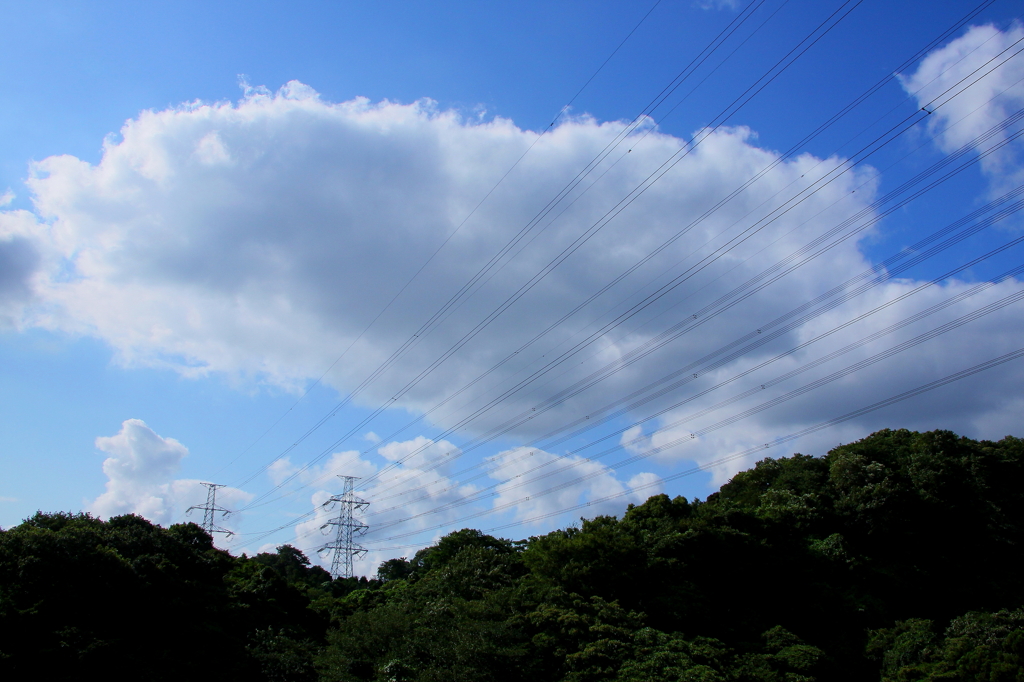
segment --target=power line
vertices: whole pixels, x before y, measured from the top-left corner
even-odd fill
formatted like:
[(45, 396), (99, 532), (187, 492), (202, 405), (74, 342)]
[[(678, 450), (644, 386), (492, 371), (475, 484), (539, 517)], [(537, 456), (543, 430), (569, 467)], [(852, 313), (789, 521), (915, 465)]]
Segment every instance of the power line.
[[(623, 370), (627, 363), (631, 364), (678, 337), (683, 333), (687, 333), (704, 324), (714, 317), (737, 304), (780, 278), (797, 267), (818, 256), (837, 245), (841, 240), (830, 243), (824, 248), (781, 274), (777, 274), (768, 281), (760, 284), (754, 290), (743, 293), (744, 289), (749, 288), (750, 283), (764, 278), (768, 274), (777, 269), (778, 264), (769, 269), (751, 280), (746, 284), (733, 290), (733, 294), (721, 297), (717, 303), (721, 303), (739, 292), (743, 294), (741, 298), (730, 303), (724, 308), (712, 314), (708, 313), (711, 306), (707, 306), (689, 319), (685, 320), (674, 328), (670, 328), (671, 335), (667, 337), (665, 332), (646, 343), (646, 347), (637, 348), (630, 352), (634, 357), (619, 358), (603, 370), (599, 370), (590, 376), (588, 385), (580, 388), (580, 382), (556, 395), (528, 410), (524, 410), (514, 419), (519, 421), (507, 421), (503, 430), (493, 431), (470, 441), (470, 447), (474, 448), (485, 443), (515, 427), (535, 418), (538, 411), (542, 412), (560, 404), (574, 395), (602, 380), (612, 373)], [(847, 234), (843, 239), (847, 239), (857, 233), (866, 229), (879, 220), (906, 205), (909, 201), (914, 199), (937, 186), (937, 181), (900, 202), (880, 215), (876, 216), (869, 222), (861, 225), (854, 231)], [(855, 219), (885, 203), (885, 199), (891, 199), (909, 186), (913, 186), (913, 182), (905, 184), (871, 206), (864, 209), (860, 214), (856, 215), (814, 242), (809, 246), (820, 245), (827, 236), (834, 236), (837, 230), (842, 227), (848, 227)], [(941, 161), (929, 170), (918, 175), (914, 180), (920, 182), (936, 171), (940, 170), (954, 160), (974, 148), (973, 143), (968, 143), (957, 152)], [(984, 135), (972, 142), (977, 145), (977, 140), (986, 139), (997, 134), (1024, 115), (1024, 109), (1016, 115), (991, 129)], [(505, 398), (515, 387), (498, 398), (480, 408), (471, 416), (463, 419), (460, 423), (446, 431), (441, 437), (465, 425), (471, 419), (480, 414), (498, 401)], [(562, 362), (569, 356), (579, 351), (587, 342), (583, 342), (550, 363), (526, 380), (535, 377)], [(983, 156), (971, 160), (947, 174), (941, 181), (947, 180), (954, 176), (965, 168), (979, 161)], [(608, 331), (610, 327), (620, 323), (626, 314), (618, 318), (590, 336), (588, 340), (599, 337)], [(987, 155), (1010, 142), (1016, 137), (1010, 137), (986, 152)], [(836, 287), (821, 296), (833, 295), (840, 291), (842, 287)], [(603, 371), (608, 373), (595, 379), (595, 375)], [(808, 251), (808, 246), (799, 251), (794, 255)], [(635, 314), (636, 306), (626, 313)], [(675, 281), (669, 284), (676, 286), (682, 281)], [(792, 259), (793, 255), (779, 263), (784, 264), (787, 260)], [(815, 301), (803, 305), (806, 306), (817, 302), (821, 297)], [(416, 456), (417, 452), (412, 452), (408, 457)], [(657, 344), (657, 348), (651, 348), (652, 344)], [(636, 356), (643, 351), (643, 356)], [(649, 305), (647, 298), (644, 303)], [(516, 386), (522, 386), (523, 382)], [(701, 318), (696, 322), (692, 321)], [(467, 451), (464, 447), (463, 452)]]
[[(879, 270), (883, 267), (891, 265), (897, 260), (913, 255), (903, 266), (889, 271), (889, 276), (896, 276), (901, 270), (916, 264), (949, 247), (1020, 208), (1019, 202), (1005, 209), (935, 246), (929, 249), (923, 249), (929, 244), (939, 238), (948, 235), (953, 229), (957, 228), (1017, 196), (1022, 191), (1018, 189), (1010, 192), (962, 219), (957, 221), (902, 251), (878, 265), (870, 268), (860, 275), (838, 286), (818, 297), (817, 301), (827, 299), (829, 295), (844, 290), (848, 292), (847, 296), (842, 297), (844, 301), (865, 290), (866, 285), (850, 290), (851, 285), (868, 276), (875, 277), (874, 282), (869, 282), (866, 286), (872, 286), (889, 277), (878, 277)], [(1005, 249), (1020, 240), (1015, 240), (990, 253), (936, 279), (932, 283), (949, 277), (959, 271), (976, 264), (981, 260)], [(809, 318), (805, 316), (792, 321), (788, 328), (806, 322)], [(734, 353), (727, 359), (730, 360), (748, 350)], [(792, 314), (783, 315), (779, 320), (792, 319)], [(763, 341), (770, 340), (767, 334), (759, 337)], [(736, 341), (723, 348), (728, 349), (736, 346)], [(808, 304), (804, 304), (796, 310), (806, 310)], [(748, 340), (756, 335), (752, 333), (745, 337)], [(719, 363), (704, 371), (709, 371), (719, 364)], [(708, 357), (714, 358), (715, 353)], [(995, 134), (990, 129), (989, 134)], [(836, 306), (830, 305), (828, 309)], [(775, 323), (770, 323), (766, 328)]]
[[(589, 163), (516, 235), (429, 319), (379, 366), (330, 411), (311, 427), (290, 446), (278, 455), (275, 460), (286, 455), (330, 419), (356, 395), (385, 371), (416, 342), (430, 332), (444, 315), (466, 297), (480, 279), (495, 266), (515, 245), (562, 201), (608, 154), (615, 147), (664, 100), (656, 97), (648, 107)], [(704, 59), (713, 52), (740, 27), (765, 0), (754, 0), (698, 56), (705, 55)], [(672, 81), (678, 85), (692, 74), (688, 67)], [(368, 419), (371, 419), (395, 402), (396, 397), (376, 410)], [(244, 485), (267, 469), (269, 462), (239, 485)], [(695, 58), (691, 65), (703, 63), (703, 59)]]
[[(551, 447), (595, 428), (613, 418), (621, 416), (690, 382), (713, 371), (848, 301), (875, 286), (892, 278), (1020, 210), (1021, 202), (1017, 202), (964, 229), (938, 244), (932, 244), (1024, 193), (1024, 187), (1018, 187), (984, 206), (827, 291), (808, 303), (819, 303), (838, 293), (842, 295), (824, 307), (806, 313), (794, 319), (792, 314), (784, 315), (776, 321), (765, 323), (755, 331), (631, 393), (589, 413), (586, 419), (580, 418), (535, 439), (533, 445)], [(831, 333), (949, 277), (1001, 252), (1016, 242), (1011, 242), (938, 277), (873, 310), (835, 328)], [(585, 427), (552, 441), (555, 436), (583, 423)], [(721, 353), (734, 349), (741, 343), (748, 343), (723, 357)], [(630, 400), (635, 401), (611, 413), (617, 406)], [(814, 342), (810, 340), (796, 347), (793, 352)], [(480, 464), (459, 473), (467, 473)], [(672, 384), (665, 386), (666, 381), (674, 380)], [(804, 304), (801, 309), (806, 310), (808, 304)], [(599, 420), (592, 418), (604, 414)]]
[[(569, 512), (588, 508), (651, 488), (722, 465), (783, 444), (898, 403), (1020, 358), (1024, 356), (1024, 347), (986, 361), (855, 410), (773, 440), (694, 467), (633, 488), (575, 505), (490, 528), (483, 530), (489, 533), (543, 520)], [(649, 456), (689, 441), (688, 436), (664, 445), (644, 451), (643, 456)], [(385, 542), (432, 530), (420, 529), (415, 532), (383, 538), (375, 541)], [(417, 544), (388, 549), (399, 549), (421, 546)]]
[[(890, 356), (896, 352), (901, 352), (912, 346), (930, 339), (951, 329), (971, 321), (983, 315), (987, 314), (1019, 300), (1024, 294), (1024, 293), (1018, 292), (999, 301), (976, 311), (970, 313), (952, 322), (948, 323), (937, 329), (920, 336), (908, 342), (903, 343), (894, 350), (885, 351), (873, 357), (873, 360), (865, 361), (851, 369), (849, 368), (832, 376), (829, 381), (839, 378), (866, 365), (867, 362), (876, 362)], [(951, 298), (926, 310), (912, 316), (883, 330), (878, 331), (866, 337), (856, 344), (852, 344), (843, 349), (832, 353), (825, 359), (833, 359), (839, 355), (859, 347), (884, 335), (908, 325), (949, 306), (959, 302), (995, 284), (991, 282), (986, 282), (975, 286), (969, 290)], [(983, 257), (974, 260), (953, 271), (946, 273), (932, 282), (919, 287), (911, 293), (915, 293), (930, 285), (948, 278), (957, 272), (964, 270), (975, 265), (986, 257), (1024, 241), (1024, 235), (1002, 246)], [(439, 511), (443, 511), (449, 508), (473, 501), (478, 501), (479, 492), (471, 496), (473, 499), (451, 503), (436, 509), (421, 513), (415, 516), (418, 517)], [(996, 278), (996, 282), (1002, 281), (1008, 278), (1020, 273), (1023, 268), (1019, 267), (1011, 270)], [(573, 467), (575, 465), (568, 465), (559, 470), (548, 473), (532, 480), (535, 481), (553, 474), (562, 472)], [(799, 389), (798, 393), (794, 393), (788, 397), (794, 397), (799, 393), (803, 393), (823, 385), (820, 379), (818, 383), (810, 388)], [(597, 443), (608, 438), (606, 437), (600, 439), (567, 454), (567, 456), (588, 448)], [(638, 460), (640, 457), (635, 457), (613, 466), (612, 468), (617, 468)], [(776, 383), (784, 379), (795, 375), (806, 370), (796, 370), (771, 383)], [(677, 441), (656, 450), (656, 452), (660, 452), (675, 446), (686, 439), (682, 439), (682, 441)], [(533, 494), (534, 497), (538, 497), (552, 491), (566, 487), (563, 485), (548, 491)], [(759, 410), (767, 409), (779, 403), (780, 399), (775, 399), (775, 403), (765, 404)], [(540, 465), (531, 470), (518, 475), (517, 477), (521, 477), (541, 468), (546, 465)], [(620, 449), (616, 447), (601, 453), (600, 457)], [(815, 361), (804, 368), (809, 369), (822, 363)], [(510, 481), (504, 481), (487, 488), (491, 489)], [(726, 423), (720, 423), (714, 428), (721, 428), (727, 425)], [(834, 333), (835, 329), (820, 336), (824, 337)], [(776, 356), (776, 359), (786, 356), (789, 352)], [(862, 319), (871, 313), (867, 313), (856, 319)], [(730, 381), (721, 382), (720, 386), (730, 383)], [(909, 293), (897, 298), (903, 300)], [(501, 509), (490, 510), (484, 513), (490, 513)], [(879, 307), (883, 308), (891, 304), (891, 302)], [(577, 483), (582, 479), (575, 479), (572, 483)], [(393, 522), (384, 526), (393, 525), (398, 522)], [(844, 323), (840, 328), (846, 326), (850, 323)], [(426, 529), (421, 529), (414, 532), (422, 532)], [(596, 458), (592, 458), (584, 461), (592, 461)], [(524, 484), (519, 484), (513, 487), (520, 487)], [(411, 519), (404, 519), (399, 522), (404, 522)], [(768, 362), (764, 362), (761, 366), (768, 364)], [(705, 429), (704, 431), (715, 430), (713, 429)], [(707, 393), (712, 389), (702, 392)], [(736, 421), (734, 416), (731, 421)], [(664, 428), (668, 428), (673, 425), (669, 425)], [(1019, 210), (1019, 205), (1015, 207)], [(801, 344), (802, 347), (807, 344)]]
[[(845, 284), (847, 285), (841, 285), (838, 287), (834, 288), (833, 293), (842, 290), (847, 287), (850, 283)], [(865, 274), (870, 273), (874, 274), (873, 273), (877, 271), (876, 268), (869, 268), (865, 273)], [(988, 134), (994, 134), (993, 130), (997, 130), (999, 126), (996, 126), (995, 129), (988, 131), (987, 135)], [(921, 258), (919, 258), (921, 257), (913, 259), (917, 262), (920, 262)], [(800, 319), (800, 323), (806, 322), (806, 318), (804, 319)], [(1010, 143), (1008, 142), (1012, 140), (1007, 139), (1009, 140), (1004, 140), (1004, 143)], [(946, 230), (939, 230), (939, 235), (945, 231)], [(783, 318), (787, 316), (793, 316), (791, 315), (784, 315)], [(801, 306), (801, 307), (806, 308), (807, 303), (805, 306)], [(972, 214), (972, 218), (973, 216), (975, 214)], [(820, 299), (822, 297), (819, 297), (819, 301)], [(768, 337), (764, 337), (762, 338), (766, 338)], [(735, 344), (731, 344), (729, 345), (733, 345)], [(954, 225), (956, 224), (955, 222)], [(927, 239), (926, 242), (928, 241)]]
[[(582, 93), (598, 75), (661, 3), (661, 0), (656, 0), (649, 10), (571, 98), (559, 111), (555, 117), (461, 221), (391, 299), (352, 342), (282, 415), (230, 462), (218, 471), (222, 471), (233, 464), (267, 435), (309, 394), (362, 338), (398, 299), (490, 197), (544, 136), (548, 133)], [(263, 470), (241, 482), (238, 487), (247, 483)], [(761, 3), (765, 0), (754, 0)]]
[[(557, 256), (450, 348), (398, 391), (393, 398), (383, 404), (352, 428), (333, 445), (331, 449), (350, 437), (395, 402), (467, 343), (544, 278), (640, 196), (654, 183), (691, 152), (715, 130), (722, 126), (726, 121), (773, 81), (860, 4), (864, 0), (846, 0), (809, 34), (788, 52), (765, 73), (730, 103), (715, 119), (714, 126), (704, 131), (703, 136), (670, 157), (602, 217), (588, 228)], [(411, 344), (423, 334), (428, 333), (432, 322), (428, 321), (406, 344)], [(297, 476), (304, 467), (276, 487), (280, 486)], [(445, 304), (432, 320), (447, 309), (450, 304)], [(319, 427), (318, 423), (306, 435)], [(313, 462), (327, 455), (321, 454)], [(448, 302), (454, 302), (459, 293)], [(404, 352), (405, 346), (395, 353)]]
[[(660, 432), (672, 429), (694, 419), (765, 390), (773, 386), (817, 367), (965, 300), (1004, 280), (1024, 272), (1024, 266), (1019, 266), (1001, 275), (993, 282), (984, 282), (919, 312), (775, 378), (761, 383), (750, 389), (698, 412), (659, 427)], [(920, 286), (857, 317), (731, 377), (645, 417), (565, 453), (564, 457), (570, 457), (631, 430), (708, 394), (813, 344), (949, 277), (949, 272), (943, 277)], [(1018, 301), (1024, 292), (1017, 292), (999, 301), (969, 313), (887, 351), (872, 356), (871, 364), (949, 331)], [(504, 479), (472, 494), (468, 498), (436, 508), (425, 513), (434, 513), (482, 499), (486, 492), (509, 483), (511, 479)], [(643, 442), (646, 436), (639, 436), (584, 460), (593, 461), (622, 448), (629, 448)], [(574, 468), (577, 464), (571, 464), (511, 487), (520, 487), (546, 477)], [(460, 482), (463, 485), (508, 466), (508, 461)], [(420, 497), (407, 500), (400, 505), (379, 510), (378, 514), (383, 514), (424, 499)], [(555, 459), (520, 473), (519, 477), (526, 476), (552, 464)], [(405, 495), (413, 490), (382, 497), (378, 501)], [(852, 370), (843, 370), (843, 376), (862, 367), (858, 366)], [(522, 455), (517, 460), (526, 459), (528, 455)], [(1014, 245), (1024, 241), (1022, 236)]]
[[(556, 364), (558, 364), (558, 361), (552, 361), (550, 364), (543, 369), (538, 372), (542, 374), (545, 373), (552, 367)], [(598, 332), (591, 336), (591, 338), (602, 335), (604, 333), (608, 330), (608, 329), (607, 325), (606, 327)], [(611, 324), (616, 325), (620, 322), (621, 322), (622, 318), (621, 317)], [(769, 223), (774, 221), (774, 220), (778, 218), (778, 216), (774, 217), (771, 222), (770, 220)], [(762, 226), (757, 229), (762, 229), (767, 225), (762, 225)], [(634, 315), (636, 310), (635, 307), (633, 311), (629, 311), (632, 312)], [(503, 394), (503, 396), (499, 399), (502, 399), (508, 394)], [(791, 210), (792, 206), (790, 206), (786, 211)], [(336, 443), (331, 447), (335, 447), (338, 443)], [(417, 453), (413, 453), (409, 456), (415, 455)], [(450, 429), (449, 432), (453, 431), (455, 429)], [(464, 422), (459, 425), (460, 426), (464, 425)], [(654, 302), (650, 300), (652, 299), (648, 299), (648, 301), (652, 302)], [(533, 418), (533, 415), (531, 415), (530, 418)], [(565, 361), (563, 360), (562, 360), (560, 357), (560, 361)], [(580, 346), (575, 347), (578, 349)], [(536, 372), (534, 376), (538, 375), (537, 374)], [(846, 167), (850, 167), (848, 164)], [(757, 224), (755, 224), (755, 227), (757, 227)], [(679, 283), (676, 283), (676, 287), (678, 284)], [(806, 197), (803, 198), (806, 199)], [(803, 199), (800, 200), (803, 201)], [(656, 300), (656, 299), (657, 298), (653, 299)], [(770, 213), (769, 216), (771, 215)], [(571, 353), (574, 354), (576, 353)]]
[[(633, 266), (606, 285), (600, 290), (491, 368), (389, 436), (385, 440), (396, 436), (403, 431), (413, 426), (496, 370), (598, 297), (667, 247), (682, 235), (681, 231), (670, 240), (664, 243)], [(786, 152), (699, 218), (696, 222), (701, 221), (766, 173), (798, 150), (805, 143), (819, 134), (895, 76), (887, 76), (834, 116), (810, 135)], [(893, 72), (897, 73), (966, 22), (992, 2), (982, 4), (937, 38)], [(961, 60), (967, 56), (962, 54)]]

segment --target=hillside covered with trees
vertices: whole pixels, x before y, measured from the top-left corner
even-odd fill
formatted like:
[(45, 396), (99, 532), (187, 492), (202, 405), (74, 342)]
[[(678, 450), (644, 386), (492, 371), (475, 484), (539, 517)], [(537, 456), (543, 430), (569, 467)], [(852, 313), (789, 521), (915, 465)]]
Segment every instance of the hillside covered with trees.
[(41, 513), (0, 534), (0, 672), (7, 679), (99, 679), (180, 680), (202, 675), (216, 680), (467, 681), (671, 682), (886, 680), (1021, 681), (1024, 669), (1024, 441), (1010, 436), (998, 442), (970, 440), (947, 431), (922, 433), (885, 430), (817, 457), (801, 455), (762, 460), (703, 501), (657, 496), (617, 517), (598, 517), (574, 527), (519, 541), (494, 538), (470, 529), (454, 532), (410, 558), (385, 561), (374, 579), (335, 580), (289, 545), (272, 554), (236, 557), (217, 549), (195, 523), (162, 528), (134, 515), (102, 521), (83, 514)]

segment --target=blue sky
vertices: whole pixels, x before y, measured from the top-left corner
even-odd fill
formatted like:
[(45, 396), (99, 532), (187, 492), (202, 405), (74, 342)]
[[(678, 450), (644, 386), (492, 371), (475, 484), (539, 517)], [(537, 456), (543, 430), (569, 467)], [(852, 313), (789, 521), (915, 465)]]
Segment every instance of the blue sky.
[[(717, 458), (754, 448), (1018, 349), (1020, 276), (978, 287), (1021, 263), (1022, 250), (1012, 246), (916, 293), (923, 284), (1016, 239), (1023, 224), (1014, 213), (906, 270), (890, 260), (893, 277), (720, 365), (691, 365), (975, 210), (978, 220), (1012, 204), (1022, 176), (1017, 121), (989, 133), (1024, 104), (1019, 4), (994, 1), (917, 60), (903, 64), (977, 6), (952, 2), (663, 2), (651, 3), (2, 3), (7, 31), (0, 49), (0, 195), (0, 458), (0, 526), (11, 526), (37, 509), (143, 514), (161, 523), (181, 521), (206, 480), (226, 484), (233, 552), (290, 542), (314, 551), (333, 473), (364, 476), (370, 528), (362, 571), (459, 527), (499, 528), (509, 538), (536, 534), (594, 512), (615, 513), (657, 491), (702, 497), (766, 453), (758, 450), (715, 467)], [(884, 427), (951, 428), (976, 438), (1020, 434), (1020, 368), (1011, 364), (787, 442), (768, 454), (813, 453)], [(865, 229), (633, 364), (626, 361), (743, 284), (843, 224)], [(437, 326), (415, 337), (417, 330), (608, 143), (614, 152)], [(759, 220), (763, 228), (473, 421), (463, 419)], [(669, 158), (679, 163), (505, 311), (500, 305)], [(750, 15), (622, 145), (616, 135), (723, 30)], [(775, 160), (778, 165), (569, 319), (562, 317)], [(778, 156), (898, 67), (902, 72), (790, 157)], [(788, 53), (799, 57), (724, 122), (715, 117)], [(965, 168), (930, 190), (918, 175), (945, 161)], [(597, 426), (556, 442), (549, 434), (592, 415)], [(693, 371), (693, 381), (654, 397), (662, 376)], [(410, 349), (364, 389), (360, 383), (409, 339)], [(560, 403), (564, 391), (604, 368), (608, 377)], [(888, 132), (900, 131), (867, 159), (846, 160)], [(775, 220), (764, 217), (802, 191), (808, 196)], [(408, 389), (406, 385), (455, 345), (458, 351)], [(789, 396), (787, 392), (842, 371), (819, 389)], [(621, 43), (620, 47), (562, 115), (560, 111)], [(462, 346), (464, 337), (499, 308), (502, 312)], [(297, 445), (290, 447), (340, 403), (343, 407)], [(757, 369), (759, 364), (819, 336), (823, 338)], [(803, 53), (801, 40), (836, 22)], [(651, 400), (625, 407), (622, 398), (634, 394)]]

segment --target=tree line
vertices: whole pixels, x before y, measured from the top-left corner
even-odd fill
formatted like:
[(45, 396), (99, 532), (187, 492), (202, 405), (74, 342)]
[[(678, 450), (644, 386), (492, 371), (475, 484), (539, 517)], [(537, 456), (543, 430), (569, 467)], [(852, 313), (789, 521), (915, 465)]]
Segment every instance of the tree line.
[(335, 579), (289, 544), (272, 553), (236, 557), (214, 547), (210, 536), (192, 522), (163, 528), (131, 514), (102, 521), (86, 514), (40, 513), (0, 533), (0, 668), (6, 679), (76, 680), (118, 674), (141, 680), (181, 680), (200, 674), (219, 680), (426, 682), (481, 681), (650, 682), (804, 682), (832, 680), (1023, 682), (1024, 667), (1024, 440), (977, 441), (946, 431), (885, 430), (817, 457), (804, 455), (762, 460), (704, 500), (657, 495), (617, 517), (602, 516), (540, 536), (512, 541), (464, 528), (411, 556), (385, 561), (374, 578)]

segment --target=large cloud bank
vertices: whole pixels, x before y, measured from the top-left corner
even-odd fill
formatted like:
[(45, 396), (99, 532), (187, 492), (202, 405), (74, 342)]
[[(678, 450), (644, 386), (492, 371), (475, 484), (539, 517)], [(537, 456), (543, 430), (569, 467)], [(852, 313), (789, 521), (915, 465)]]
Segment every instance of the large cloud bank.
[[(37, 212), (2, 213), (0, 256), (20, 265), (0, 285), (8, 316), (20, 324), (93, 335), (108, 341), (124, 364), (170, 367), (190, 377), (214, 373), (285, 386), (304, 384), (349, 349), (326, 381), (346, 395), (411, 338), (411, 345), (355, 398), (365, 405), (393, 404), (421, 414), (506, 358), (510, 358), (428, 418), (433, 425), (447, 428), (591, 333), (846, 161), (805, 155), (783, 160), (759, 180), (695, 225), (691, 222), (779, 157), (743, 126), (698, 133), (699, 144), (642, 126), (495, 267), (428, 332), (413, 338), (416, 329), (467, 283), (569, 181), (623, 131), (626, 123), (571, 119), (541, 137), (506, 120), (473, 121), (424, 101), (411, 104), (324, 101), (309, 87), (293, 81), (275, 93), (253, 89), (238, 103), (200, 104), (141, 114), (107, 142), (97, 166), (66, 155), (37, 163), (30, 184)], [(706, 461), (821, 421), (1015, 348), (1024, 330), (1013, 306), (749, 418), (731, 428), (710, 429), (716, 422), (1021, 290), (1011, 278), (778, 385), (772, 379), (968, 289), (970, 283), (953, 279), (894, 304), (842, 331), (629, 431), (626, 449), (639, 454), (707, 427), (698, 439), (656, 454), (660, 462)], [(870, 221), (877, 180), (872, 168), (851, 168), (626, 323), (600, 332), (588, 347), (460, 430), (461, 437), (483, 434), (518, 412), (529, 413), (558, 391), (636, 349), (854, 215)], [(527, 441), (712, 352), (871, 266), (852, 237), (663, 349), (512, 429), (509, 436)], [(1009, 365), (997, 374), (910, 402), (798, 444), (811, 452), (882, 426), (948, 427), (991, 438), (1018, 430), (1020, 369)], [(678, 390), (620, 417), (627, 422), (701, 391), (917, 287), (914, 280), (898, 279), (882, 284)], [(469, 341), (407, 390), (407, 383), (445, 354), (666, 161), (684, 151), (678, 164)], [(975, 97), (971, 117), (951, 115), (931, 131), (946, 148), (972, 138), (976, 127), (1004, 115), (1005, 98)], [(996, 30), (979, 27), (931, 56), (903, 81), (909, 89), (926, 87), (966, 66), (949, 56)], [(602, 296), (562, 322), (562, 316), (686, 226), (687, 233)], [(471, 212), (471, 217), (375, 324), (367, 326)], [(760, 384), (766, 391), (712, 410), (720, 401)], [(1017, 26), (984, 48), (991, 51), (1016, 39)], [(521, 156), (522, 160), (478, 209), (473, 209)], [(748, 461), (720, 469), (719, 482)], [(551, 325), (552, 330), (530, 346), (526, 342)]]
[[(47, 277), (37, 286), (46, 305), (31, 322), (100, 336), (117, 348), (124, 363), (168, 365), (188, 374), (210, 372), (243, 373), (271, 382), (303, 381), (321, 371), (344, 350), (538, 136), (502, 119), (480, 125), (421, 103), (323, 102), (308, 88), (292, 82), (274, 95), (254, 93), (237, 104), (203, 105), (145, 114), (125, 124), (120, 142), (107, 141), (102, 161), (96, 167), (72, 157), (51, 157), (37, 164), (30, 182), (39, 215), (46, 221)], [(713, 134), (626, 213), (602, 231), (448, 363), (408, 395), (405, 405), (425, 408), (516, 347), (682, 227), (685, 221), (774, 159), (774, 154), (751, 145), (748, 131), (739, 127)], [(383, 360), (546, 204), (553, 194), (621, 131), (623, 124), (580, 120), (563, 125), (543, 138), (386, 315), (359, 340), (329, 380), (343, 390), (350, 389)], [(685, 142), (654, 132), (428, 337), (418, 342), (389, 373), (364, 393), (368, 403), (385, 399), (461, 337)], [(689, 254), (807, 173), (818, 173), (839, 161), (802, 157), (788, 163), (696, 229), (648, 270), (650, 276)], [(851, 173), (788, 216), (773, 254), (802, 243), (817, 225), (837, 222), (870, 199), (872, 189)], [(552, 348), (605, 311), (595, 310), (557, 329), (542, 345)], [(806, 268), (807, 281), (821, 280), (836, 264), (822, 262)], [(612, 358), (632, 341), (609, 338), (603, 353)], [(806, 290), (805, 281), (779, 286), (780, 300)], [(847, 269), (864, 265), (854, 251)], [(624, 287), (604, 307), (631, 293)], [(749, 257), (765, 245), (760, 244), (737, 256)], [(857, 186), (861, 196), (844, 199)], [(630, 280), (633, 289), (649, 278)]]

